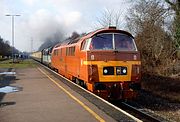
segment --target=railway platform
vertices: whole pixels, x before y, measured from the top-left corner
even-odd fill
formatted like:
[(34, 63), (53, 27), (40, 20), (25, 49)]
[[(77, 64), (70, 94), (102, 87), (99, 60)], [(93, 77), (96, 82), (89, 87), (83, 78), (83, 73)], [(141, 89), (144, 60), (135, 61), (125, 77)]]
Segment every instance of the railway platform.
[[(8, 85), (15, 86), (22, 89), (19, 91), (6, 94), (1, 92), (0, 99), (0, 122), (51, 122), (49, 121), (56, 122), (72, 122), (70, 121), (77, 122), (94, 122), (99, 121), (103, 122), (108, 121), (106, 122), (123, 121), (137, 121), (123, 114), (117, 117), (116, 113), (114, 118), (112, 115), (113, 111), (115, 113), (117, 112), (109, 107), (105, 107), (100, 103), (94, 104), (90, 101), (97, 101), (94, 99), (89, 100), (84, 97), (72, 89), (68, 85), (63, 83), (60, 79), (56, 77), (44, 68), (39, 65), (37, 67), (20, 69), (15, 70), (16, 74), (14, 80)], [(105, 110), (109, 112), (105, 112)], [(119, 120), (116, 119), (119, 118)]]

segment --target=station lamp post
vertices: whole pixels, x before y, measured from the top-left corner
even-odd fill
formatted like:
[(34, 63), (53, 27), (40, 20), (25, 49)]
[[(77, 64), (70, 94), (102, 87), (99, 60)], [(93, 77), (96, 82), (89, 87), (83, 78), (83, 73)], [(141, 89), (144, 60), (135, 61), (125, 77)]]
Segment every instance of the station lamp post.
[(12, 21), (12, 61), (13, 59), (12, 63), (14, 63), (14, 34), (15, 36), (14, 29), (14, 20), (15, 16), (21, 16), (17, 14), (8, 14), (5, 16), (7, 16), (11, 17)]

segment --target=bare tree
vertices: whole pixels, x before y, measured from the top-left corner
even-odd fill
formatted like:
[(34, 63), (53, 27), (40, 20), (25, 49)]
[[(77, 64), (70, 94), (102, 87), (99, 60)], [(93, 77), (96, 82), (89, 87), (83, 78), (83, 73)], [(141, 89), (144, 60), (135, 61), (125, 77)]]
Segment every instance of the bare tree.
[(175, 13), (174, 19), (173, 30), (173, 34), (175, 39), (174, 40), (176, 43), (177, 51), (177, 55), (179, 59), (180, 57), (180, 0), (164, 0), (170, 5), (171, 11), (172, 9)]
[(128, 27), (131, 32), (135, 35), (135, 37), (138, 47), (141, 52), (144, 71), (150, 72), (154, 72), (159, 74), (163, 74), (167, 71), (168, 67), (172, 61), (174, 49), (174, 45), (171, 36), (167, 33), (167, 29), (165, 28), (165, 24), (168, 16), (168, 12), (164, 5), (158, 0), (142, 0), (137, 2), (131, 10), (129, 10), (129, 14), (126, 18)]
[(100, 17), (97, 18), (97, 23), (98, 27), (101, 26), (99, 27), (103, 27), (116, 26), (118, 28), (119, 28), (122, 22), (123, 16), (122, 18), (122, 13), (119, 9), (119, 11), (107, 9), (105, 9), (102, 13)]

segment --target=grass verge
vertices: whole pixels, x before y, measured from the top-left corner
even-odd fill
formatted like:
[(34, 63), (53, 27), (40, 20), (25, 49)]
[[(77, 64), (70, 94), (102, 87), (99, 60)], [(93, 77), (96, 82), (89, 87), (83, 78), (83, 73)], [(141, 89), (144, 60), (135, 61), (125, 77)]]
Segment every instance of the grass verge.
[(12, 63), (12, 60), (0, 61), (0, 68), (25, 68), (32, 67), (36, 67), (36, 63), (31, 59), (27, 59), (25, 60), (21, 60), (17, 61), (14, 63)]

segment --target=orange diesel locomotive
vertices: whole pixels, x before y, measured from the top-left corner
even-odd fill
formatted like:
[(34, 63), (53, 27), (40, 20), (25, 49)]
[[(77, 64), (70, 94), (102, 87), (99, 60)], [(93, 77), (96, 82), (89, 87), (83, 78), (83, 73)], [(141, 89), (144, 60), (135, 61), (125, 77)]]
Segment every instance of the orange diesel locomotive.
[(132, 35), (127, 32), (122, 30), (118, 30), (113, 27), (109, 27), (111, 28), (100, 29), (83, 36), (73, 39), (66, 40), (66, 41), (55, 46), (52, 51), (51, 62), (51, 66), (56, 70), (62, 75), (82, 86), (86, 88), (90, 91), (98, 95), (103, 98), (116, 100), (121, 99), (130, 99), (135, 98), (137, 94), (136, 90), (140, 88), (140, 65), (141, 67), (140, 55), (138, 51), (134, 40)]

